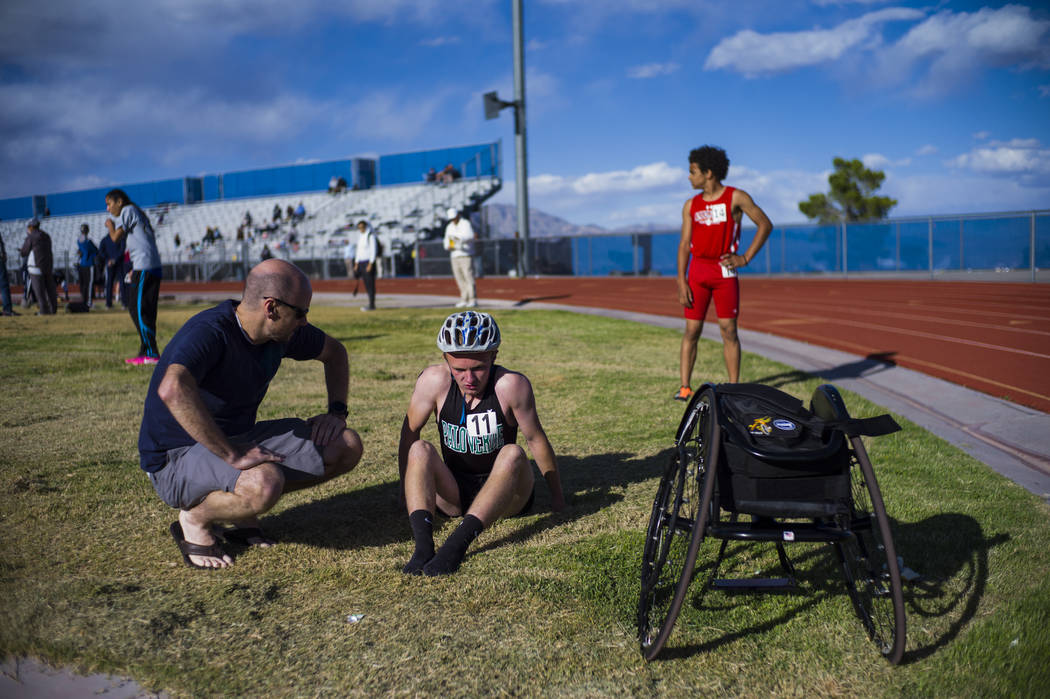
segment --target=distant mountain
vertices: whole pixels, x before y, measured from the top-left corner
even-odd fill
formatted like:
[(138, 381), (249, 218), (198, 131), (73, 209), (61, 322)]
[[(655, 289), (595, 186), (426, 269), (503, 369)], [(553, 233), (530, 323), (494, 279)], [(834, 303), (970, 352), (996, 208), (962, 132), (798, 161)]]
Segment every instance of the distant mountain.
[[(560, 218), (535, 209), (530, 209), (529, 222), (529, 235), (534, 238), (606, 234), (611, 231), (596, 225), (577, 225)], [(512, 237), (517, 227), (516, 206), (504, 204), (488, 204), (483, 207), (487, 221), (490, 237)]]

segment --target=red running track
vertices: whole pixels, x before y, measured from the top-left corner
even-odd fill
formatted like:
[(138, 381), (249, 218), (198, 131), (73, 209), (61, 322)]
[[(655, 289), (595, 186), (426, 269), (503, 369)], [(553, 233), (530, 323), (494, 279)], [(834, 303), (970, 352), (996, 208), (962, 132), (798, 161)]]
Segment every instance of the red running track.
[[(1026, 283), (766, 278), (741, 280), (741, 306), (740, 327), (832, 348), (862, 356), (881, 355), (896, 364), (1050, 413), (1050, 285)], [(478, 296), (523, 302), (545, 302), (682, 317), (673, 278), (594, 277), (550, 277), (519, 279), (492, 277), (478, 280)], [(420, 294), (459, 296), (453, 279), (378, 279), (378, 294)], [(353, 281), (343, 280), (314, 281), (315, 291), (351, 292)], [(202, 289), (200, 285), (165, 283), (162, 289)], [(707, 320), (715, 322), (712, 308)], [(234, 290), (238, 285), (221, 285)]]

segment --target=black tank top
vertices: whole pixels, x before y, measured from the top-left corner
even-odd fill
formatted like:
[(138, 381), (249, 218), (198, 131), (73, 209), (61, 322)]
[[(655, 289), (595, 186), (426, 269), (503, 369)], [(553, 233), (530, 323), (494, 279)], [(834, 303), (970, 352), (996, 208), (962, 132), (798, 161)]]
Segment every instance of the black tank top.
[(480, 399), (473, 408), (468, 408), (456, 382), (453, 377), (439, 416), (438, 424), (443, 460), (452, 471), (486, 474), (491, 472), (497, 453), (506, 444), (515, 444), (517, 437), (517, 425), (508, 425), (494, 389), (497, 373), (502, 371), (501, 367), (494, 365)]

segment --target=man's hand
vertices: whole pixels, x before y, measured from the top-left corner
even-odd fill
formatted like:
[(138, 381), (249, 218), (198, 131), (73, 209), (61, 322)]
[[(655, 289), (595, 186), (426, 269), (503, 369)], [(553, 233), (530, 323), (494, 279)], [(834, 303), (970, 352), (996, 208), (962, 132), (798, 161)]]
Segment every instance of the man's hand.
[(231, 466), (242, 471), (251, 469), (263, 463), (273, 462), (278, 463), (282, 462), (285, 458), (283, 454), (276, 453), (263, 446), (254, 444), (242, 451), (243, 447), (235, 447), (237, 453), (232, 461), (227, 461)]
[(342, 433), (346, 428), (346, 419), (340, 416), (328, 413), (309, 418), (307, 422), (311, 427), (311, 440), (317, 445), (321, 447), (325, 447)]
[(687, 308), (692, 308), (693, 304), (693, 295), (688, 283), (679, 280), (678, 285), (678, 295), (680, 304)]
[(720, 264), (730, 270), (747, 266), (749, 264), (747, 258), (742, 255), (728, 253), (720, 256)]
[(105, 225), (109, 232), (112, 233), (115, 231), (115, 226), (111, 218), (105, 218)]

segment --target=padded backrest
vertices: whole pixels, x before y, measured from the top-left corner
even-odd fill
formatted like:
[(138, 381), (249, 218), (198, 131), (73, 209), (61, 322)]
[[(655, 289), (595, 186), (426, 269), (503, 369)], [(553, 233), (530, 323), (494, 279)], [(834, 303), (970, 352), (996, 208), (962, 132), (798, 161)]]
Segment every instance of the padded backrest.
[(825, 461), (843, 451), (846, 445), (841, 431), (825, 429), (825, 422), (806, 409), (801, 401), (777, 389), (759, 384), (726, 384), (718, 386), (719, 419), (726, 442), (764, 461), (771, 462), (802, 462)]

